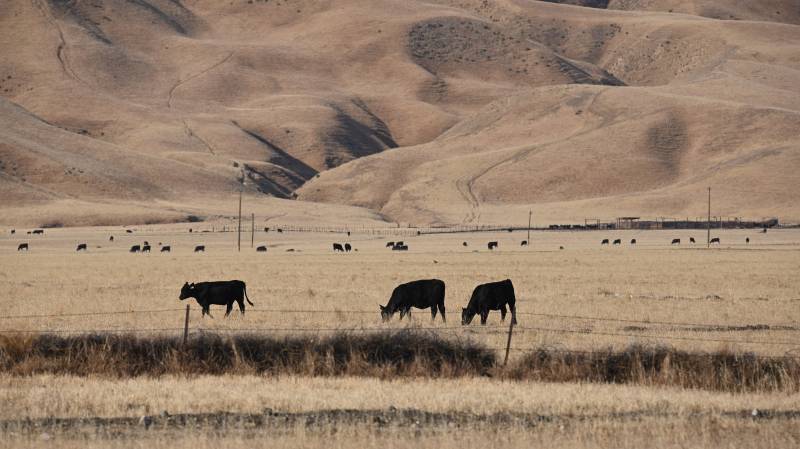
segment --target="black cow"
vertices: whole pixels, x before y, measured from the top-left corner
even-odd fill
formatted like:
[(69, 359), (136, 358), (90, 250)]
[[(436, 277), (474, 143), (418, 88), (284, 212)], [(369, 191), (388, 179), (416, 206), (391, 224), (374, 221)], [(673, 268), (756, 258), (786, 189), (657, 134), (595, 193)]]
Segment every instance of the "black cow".
[(28, 243), (22, 243), (18, 245), (18, 251), (24, 250), (27, 251), (29, 250), (29, 246)]
[(673, 245), (677, 244), (680, 245), (681, 241), (680, 239), (673, 239), (671, 243)]
[(87, 249), (87, 244), (85, 243), (81, 243), (77, 245), (77, 247), (76, 251), (86, 251)]
[(264, 230), (265, 233), (269, 232), (270, 227), (269, 229), (269, 227), (265, 227)]
[(36, 229), (31, 232), (35, 235), (37, 234), (42, 235), (44, 234), (44, 230), (42, 229)]
[(512, 324), (517, 324), (516, 315), (514, 287), (510, 279), (502, 281), (483, 284), (476, 287), (466, 308), (462, 308), (462, 325), (469, 325), (476, 314), (481, 315), (481, 324), (485, 325), (490, 310), (499, 310), (501, 314), (501, 320), (504, 320), (507, 312), (506, 304), (512, 313)]
[(340, 252), (344, 252), (344, 247), (339, 243), (333, 243), (333, 251), (335, 252), (339, 251)]
[(278, 233), (282, 233), (284, 231), (280, 228), (278, 228), (277, 231)]
[(205, 252), (205, 245), (198, 245), (194, 247), (194, 252)]
[(631, 245), (635, 245), (637, 244), (637, 240), (635, 239), (631, 239), (630, 243)]
[(350, 236), (351, 234), (351, 232), (349, 231), (347, 231), (347, 236)]
[(749, 244), (750, 243), (750, 239), (748, 236), (746, 239), (746, 244)]
[(350, 252), (352, 250), (352, 246), (348, 243), (345, 243), (344, 248), (346, 252)]
[(427, 280), (419, 280), (399, 285), (393, 291), (387, 306), (380, 306), (382, 320), (385, 322), (390, 320), (394, 313), (400, 311), (400, 320), (407, 315), (410, 317), (410, 310), (412, 307), (420, 309), (431, 308), (432, 321), (436, 317), (437, 309), (441, 314), (443, 322), (446, 322), (445, 307), (444, 303), (445, 299), (445, 285), (443, 281), (436, 279), (431, 279)]
[[(760, 232), (766, 234), (768, 232), (766, 227)], [(12, 229), (12, 233), (13, 235), (13, 231)]]
[(564, 250), (564, 247), (563, 246), (559, 246), (559, 250)]
[(148, 252), (148, 254), (151, 250), (151, 246), (148, 244), (144, 244), (146, 245), (143, 245), (141, 250), (144, 254), (144, 252)]
[(114, 241), (114, 237), (113, 235), (109, 237), (109, 241), (113, 242)]
[(267, 251), (267, 247), (265, 246), (258, 246), (256, 249), (257, 252), (265, 252)]
[(170, 245), (165, 245), (164, 247), (163, 245), (160, 251), (161, 252), (171, 252), (171, 248)]
[(616, 239), (613, 241), (613, 245), (621, 245), (621, 239)]
[(465, 240), (463, 243), (462, 241), (462, 246), (464, 247), (468, 247), (468, 244)]
[(523, 240), (521, 243), (521, 246), (528, 246), (528, 242), (527, 240)]
[(712, 238), (710, 241), (711, 244), (715, 243), (720, 244), (720, 239), (718, 238)]
[(238, 280), (225, 281), (203, 282), (189, 284), (187, 281), (182, 288), (179, 299), (182, 300), (193, 297), (202, 308), (202, 316), (207, 314), (213, 318), (210, 312), (210, 305), (227, 305), (225, 316), (227, 317), (230, 313), (234, 302), (237, 302), (243, 316), (245, 312), (244, 298), (251, 306), (255, 305), (247, 298), (245, 282)]
[(601, 241), (601, 245), (608, 245), (610, 241), (608, 240), (610, 239), (604, 239)]
[(406, 245), (396, 245), (392, 247), (392, 250), (397, 251), (406, 251), (408, 250), (408, 246)]
[(493, 242), (488, 242), (488, 246), (487, 244), (489, 250), (492, 250), (498, 247), (498, 242), (496, 241), (491, 241)]
[(137, 253), (141, 251), (141, 249), (140, 245), (134, 245), (130, 248), (129, 252), (133, 253)]
[(133, 233), (133, 231), (131, 230), (126, 230), (126, 233)]
[(693, 238), (695, 237), (690, 237), (690, 243), (692, 244), (696, 243), (695, 239)]
[(13, 229), (9, 232), (13, 235), (16, 233), (15, 229)]
[(394, 246), (395, 246), (395, 242), (387, 242), (386, 247), (386, 248), (390, 248)]

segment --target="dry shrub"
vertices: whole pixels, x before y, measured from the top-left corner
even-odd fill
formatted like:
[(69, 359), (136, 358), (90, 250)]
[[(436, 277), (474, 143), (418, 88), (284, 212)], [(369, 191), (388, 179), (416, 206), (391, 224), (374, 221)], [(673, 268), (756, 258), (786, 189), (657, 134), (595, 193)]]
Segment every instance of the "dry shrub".
[(486, 374), (495, 364), (494, 352), (474, 343), (444, 339), (433, 334), (413, 331), (400, 331), (366, 335), (356, 335), (345, 332), (326, 337), (312, 336), (296, 336), (280, 337), (238, 335), (225, 337), (212, 334), (205, 334), (191, 339), (185, 346), (178, 337), (137, 337), (133, 335), (103, 335), (57, 336), (47, 334), (35, 336), (13, 335), (0, 337), (0, 371), (17, 375), (25, 375), (43, 373), (123, 377), (144, 375), (155, 376), (170, 374), (293, 374), (323, 376), (345, 375), (386, 377), (391, 376), (441, 376), (452, 377)]
[(740, 353), (725, 351), (711, 353), (679, 351), (673, 348), (633, 345), (623, 351), (570, 352), (544, 348), (536, 350), (524, 356), (507, 374), (510, 378), (542, 381), (569, 382), (630, 383), (649, 385), (660, 385), (736, 392), (753, 391), (797, 391), (800, 386), (800, 359), (789, 357), (763, 357), (750, 353)]

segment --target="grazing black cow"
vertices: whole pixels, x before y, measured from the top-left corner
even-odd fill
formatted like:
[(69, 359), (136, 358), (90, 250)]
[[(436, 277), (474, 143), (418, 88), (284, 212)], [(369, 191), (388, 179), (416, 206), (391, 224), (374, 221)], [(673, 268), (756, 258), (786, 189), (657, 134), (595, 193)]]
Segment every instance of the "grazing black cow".
[(144, 244), (146, 245), (143, 245), (141, 250), (144, 254), (144, 252), (148, 252), (148, 254), (151, 250), (151, 246), (148, 244)]
[(278, 228), (277, 231), (278, 233), (282, 233), (284, 231), (280, 228)]
[(76, 251), (86, 251), (87, 249), (87, 244), (85, 243), (81, 243), (77, 245)]
[(245, 282), (238, 280), (232, 280), (230, 281), (220, 281), (195, 283), (189, 284), (187, 281), (182, 288), (179, 298), (181, 300), (193, 297), (202, 308), (202, 315), (208, 315), (213, 318), (210, 312), (210, 305), (227, 305), (225, 316), (227, 317), (230, 313), (234, 302), (237, 302), (242, 316), (245, 312), (245, 298), (251, 306), (255, 305), (247, 298)]
[(463, 243), (462, 241), (462, 246), (464, 247), (468, 247), (468, 244), (465, 240)]
[(256, 249), (257, 252), (267, 252), (267, 247), (262, 245), (263, 246), (258, 246)]
[(491, 241), (493, 242), (488, 242), (488, 246), (487, 244), (489, 250), (492, 250), (498, 247), (498, 242), (496, 241)]
[(205, 252), (205, 245), (198, 245), (194, 247), (194, 252)]
[(431, 279), (427, 280), (419, 280), (399, 285), (393, 291), (387, 306), (380, 306), (382, 320), (385, 322), (390, 320), (394, 313), (400, 311), (400, 320), (407, 315), (410, 317), (410, 310), (412, 307), (420, 309), (431, 308), (432, 321), (436, 317), (437, 309), (441, 314), (443, 322), (446, 322), (445, 309), (445, 286), (444, 282), (438, 279)]
[(746, 244), (749, 244), (750, 243), (750, 239), (748, 236), (746, 239)]
[(350, 252), (352, 250), (352, 246), (348, 243), (345, 243), (344, 248), (346, 252)]
[(406, 251), (408, 250), (408, 246), (406, 245), (397, 245), (397, 244), (391, 248), (394, 251)]
[(27, 231), (27, 234), (30, 235), (31, 233), (31, 231)]
[(712, 238), (710, 241), (711, 244), (715, 243), (720, 244), (720, 239), (718, 238)]
[(113, 242), (114, 241), (114, 237), (113, 235), (109, 237), (109, 241)]
[(521, 246), (528, 246), (528, 242), (527, 240), (523, 240), (521, 243)]
[(690, 237), (690, 243), (692, 244), (696, 243), (695, 239), (693, 238), (695, 237)]
[(265, 233), (269, 232), (270, 227), (269, 229), (269, 227), (264, 227), (264, 231)]
[(36, 229), (32, 231), (32, 234), (36, 235), (37, 234), (42, 235), (44, 234), (44, 230), (42, 229)]
[[(766, 234), (768, 232), (766, 227), (760, 232)], [(12, 233), (13, 235), (13, 231), (12, 229)]]
[(13, 235), (16, 233), (15, 229), (13, 229), (9, 232)]
[(630, 243), (631, 245), (635, 245), (637, 244), (637, 240), (635, 239), (631, 239)]
[(133, 253), (137, 253), (141, 251), (141, 249), (140, 245), (134, 245), (130, 248), (129, 252)]
[(678, 244), (676, 245), (680, 245), (681, 241), (681, 239), (673, 239), (671, 243), (673, 245)]
[(386, 248), (390, 248), (394, 246), (395, 244), (395, 242), (387, 242), (386, 247)]
[(351, 232), (349, 231), (347, 231), (347, 236), (350, 236), (351, 234)]
[(476, 287), (466, 308), (462, 308), (462, 325), (466, 325), (470, 324), (475, 315), (479, 314), (481, 318), (481, 324), (485, 325), (490, 310), (499, 310), (501, 314), (501, 321), (505, 319), (507, 311), (506, 304), (510, 310), (512, 315), (512, 324), (517, 324), (516, 315), (514, 287), (510, 279), (502, 281), (483, 284)]
[(29, 246), (28, 243), (22, 243), (18, 245), (18, 251), (24, 250), (27, 251), (29, 250)]
[(335, 252), (339, 251), (340, 252), (344, 252), (344, 248), (341, 244), (337, 243), (333, 243), (333, 251)]
[(171, 248), (170, 245), (165, 245), (164, 247), (163, 245), (160, 251), (161, 252), (171, 252)]
[(133, 233), (133, 231), (131, 230), (126, 230), (126, 233)]
[(616, 239), (613, 241), (613, 245), (621, 245), (621, 239)]
[(603, 239), (601, 243), (601, 245), (608, 245), (609, 243), (609, 239)]
[(559, 247), (560, 250), (564, 250), (564, 247), (562, 246)]

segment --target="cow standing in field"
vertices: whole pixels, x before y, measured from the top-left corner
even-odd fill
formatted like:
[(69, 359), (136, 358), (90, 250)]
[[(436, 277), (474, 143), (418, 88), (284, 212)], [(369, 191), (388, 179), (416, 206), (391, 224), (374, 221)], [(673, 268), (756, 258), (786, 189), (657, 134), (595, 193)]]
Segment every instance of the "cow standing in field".
[(134, 245), (130, 248), (129, 252), (133, 253), (137, 253), (141, 251), (141, 249), (140, 245)]
[(109, 241), (112, 242), (114, 241), (114, 237), (112, 234), (109, 238)]
[(336, 252), (344, 252), (344, 247), (339, 243), (333, 243), (333, 251)]
[(613, 245), (621, 245), (621, 239), (616, 239), (613, 241)]
[(681, 239), (673, 239), (671, 243), (673, 245), (677, 245), (675, 244), (680, 245), (681, 243)]
[(81, 243), (77, 245), (76, 251), (86, 251), (87, 249), (87, 244), (85, 243)]
[(149, 253), (151, 250), (151, 246), (148, 244), (143, 245), (141, 252), (142, 250), (143, 254), (145, 252)]
[(193, 297), (201, 307), (203, 317), (207, 314), (213, 318), (210, 312), (210, 305), (227, 305), (225, 316), (227, 317), (232, 310), (234, 302), (238, 303), (241, 314), (244, 315), (245, 311), (244, 299), (252, 306), (254, 305), (247, 296), (245, 282), (238, 280), (232, 280), (230, 281), (219, 281), (194, 283), (190, 284), (187, 281), (182, 288), (179, 298), (181, 300)]
[(408, 246), (403, 244), (402, 245), (398, 244), (394, 244), (396, 245), (392, 247), (393, 252), (394, 251), (406, 251), (408, 250)]
[(464, 247), (468, 247), (468, 244), (465, 240), (463, 243), (462, 241), (462, 246)]
[(31, 233), (34, 235), (42, 235), (44, 234), (44, 230), (42, 229), (36, 229)]
[(630, 243), (631, 245), (635, 245), (637, 244), (637, 240), (635, 239), (631, 239)]
[(749, 244), (750, 243), (750, 239), (748, 236), (746, 239), (746, 244)]
[(718, 238), (712, 238), (710, 241), (711, 244), (717, 243), (715, 244), (720, 244), (720, 239)]
[(195, 253), (200, 252), (205, 252), (205, 245), (197, 245), (196, 247), (195, 245), (194, 251)]
[(695, 244), (696, 242), (694, 238), (695, 237), (690, 237), (690, 242), (691, 244)]
[(510, 279), (502, 281), (483, 284), (476, 287), (466, 308), (462, 308), (462, 325), (469, 325), (477, 313), (481, 318), (481, 325), (485, 325), (490, 310), (499, 310), (501, 313), (501, 321), (505, 319), (507, 311), (506, 306), (510, 309), (512, 316), (512, 324), (517, 324), (515, 302), (515, 294), (513, 285)]
[(395, 242), (387, 242), (386, 247), (386, 248), (390, 248), (394, 246), (395, 244)]
[(256, 249), (257, 252), (267, 252), (267, 247), (262, 245), (263, 246), (258, 246)]
[(604, 245), (609, 245), (609, 239), (603, 239), (601, 242), (601, 246)]
[(445, 307), (444, 303), (445, 299), (445, 286), (444, 282), (438, 279), (431, 279), (427, 280), (419, 280), (399, 285), (393, 291), (389, 301), (386, 306), (379, 306), (383, 322), (389, 321), (396, 312), (400, 311), (400, 320), (407, 315), (410, 317), (410, 310), (412, 307), (420, 309), (430, 308), (432, 320), (436, 318), (437, 308), (441, 315), (443, 322), (446, 322)]
[(350, 252), (352, 250), (352, 246), (348, 243), (345, 243), (344, 246), (344, 248), (346, 252)]
[(521, 243), (521, 246), (528, 246), (528, 242), (527, 240), (523, 240)]
[(13, 229), (9, 232), (13, 235), (17, 232), (15, 231), (17, 230)]
[(171, 252), (171, 246), (169, 245), (165, 245), (164, 247), (163, 245), (160, 251), (161, 252)]
[(489, 250), (492, 250), (498, 247), (498, 242), (496, 241), (491, 241), (493, 242), (489, 242), (488, 245), (487, 244)]
[(18, 251), (22, 251), (23, 250), (27, 251), (29, 250), (29, 246), (28, 243), (22, 243), (18, 245)]

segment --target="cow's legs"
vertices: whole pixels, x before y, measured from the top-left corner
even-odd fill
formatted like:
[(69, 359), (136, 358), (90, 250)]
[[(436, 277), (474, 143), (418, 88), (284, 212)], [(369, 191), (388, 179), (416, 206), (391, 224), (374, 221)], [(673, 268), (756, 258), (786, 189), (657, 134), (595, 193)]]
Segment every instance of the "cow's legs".
[(507, 312), (506, 306), (505, 304), (500, 307), (501, 319), (501, 321), (504, 322)]
[(240, 299), (237, 300), (241, 314), (244, 315), (245, 313), (245, 307), (244, 300), (240, 298)]
[(510, 312), (511, 310), (512, 320), (512, 324), (515, 325), (517, 324), (515, 304), (509, 304)]
[(487, 321), (488, 315), (488, 310), (481, 310), (480, 314), (481, 316), (481, 325), (485, 325)]
[(436, 305), (432, 305), (434, 306), (431, 306), (431, 313), (432, 321), (434, 321), (437, 313), (437, 310)]
[(227, 318), (232, 310), (233, 302), (228, 302), (227, 305), (225, 314), (225, 318), (226, 316)]
[(446, 323), (445, 307), (443, 303), (437, 305), (442, 318), (442, 321)]

